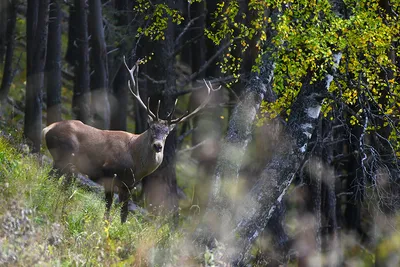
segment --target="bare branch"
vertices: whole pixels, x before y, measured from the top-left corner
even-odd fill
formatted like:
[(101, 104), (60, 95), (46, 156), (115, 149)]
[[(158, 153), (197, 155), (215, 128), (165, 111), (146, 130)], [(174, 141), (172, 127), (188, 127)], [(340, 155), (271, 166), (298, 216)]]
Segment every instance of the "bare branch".
[(178, 37), (176, 38), (175, 42), (175, 46), (177, 46), (178, 45), (180, 40), (187, 31), (189, 30), (190, 26), (192, 26), (196, 20), (200, 19), (200, 18), (204, 17), (204, 14), (201, 15), (190, 20), (185, 27)]
[(192, 117), (202, 109), (203, 109), (210, 100), (211, 98), (211, 91), (213, 91), (213, 92), (218, 90), (222, 87), (220, 86), (215, 89), (212, 86), (212, 84), (204, 79), (205, 80), (203, 80), (207, 88), (207, 96), (206, 98), (201, 105), (196, 108), (195, 110), (188, 114), (174, 120), (171, 120), (171, 123), (174, 124), (185, 121)]

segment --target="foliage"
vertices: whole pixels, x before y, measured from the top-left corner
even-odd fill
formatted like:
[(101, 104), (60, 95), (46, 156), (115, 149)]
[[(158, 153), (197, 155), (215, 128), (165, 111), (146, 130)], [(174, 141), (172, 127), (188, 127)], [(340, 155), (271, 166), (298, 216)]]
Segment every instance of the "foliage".
[[(346, 8), (351, 15), (347, 18), (339, 15), (333, 11), (330, 1), (289, 1), (281, 13), (277, 22), (274, 26), (277, 33), (273, 40), (274, 44), (279, 48), (274, 59), (276, 64), (274, 83), (274, 88), (281, 96), (277, 102), (264, 107), (275, 116), (282, 110), (289, 109), (299, 90), (305, 77), (311, 74), (311, 83), (322, 78), (332, 64), (332, 53), (342, 52), (344, 64), (340, 65), (339, 72), (330, 89), (331, 93), (348, 105), (361, 108), (361, 96), (374, 103), (379, 103), (382, 96), (387, 97), (385, 102), (379, 109), (379, 113), (393, 118), (399, 115), (393, 113), (398, 102), (398, 70), (389, 56), (391, 51), (399, 53), (398, 47), (394, 46), (400, 32), (398, 18), (390, 16), (379, 6), (377, 1), (346, 1)], [(325, 117), (333, 106), (325, 105)], [(352, 123), (359, 121), (356, 117), (352, 117)], [(391, 72), (391, 80), (386, 76), (387, 72)], [(399, 7), (393, 6), (394, 11)]]
[(233, 83), (228, 83), (228, 86), (238, 81), (242, 71), (243, 57), (245, 52), (250, 49), (254, 49), (260, 52), (255, 60), (256, 64), (253, 67), (253, 71), (258, 71), (258, 67), (261, 62), (261, 57), (263, 53), (261, 49), (268, 38), (265, 30), (267, 26), (267, 17), (264, 10), (267, 6), (267, 1), (251, 0), (248, 4), (249, 12), (243, 12), (240, 7), (239, 1), (222, 1), (217, 4), (217, 10), (211, 15), (214, 19), (211, 25), (210, 29), (205, 29), (205, 35), (217, 45), (223, 45), (227, 46), (227, 52), (223, 54), (221, 59), (218, 63), (223, 74), (229, 73), (233, 75), (234, 79)]
[[(240, 39), (240, 50), (247, 51), (250, 41), (254, 39), (259, 53), (253, 71), (257, 71), (257, 66), (260, 62), (261, 55), (271, 48), (265, 44), (269, 37), (277, 50), (274, 56), (275, 67), (273, 88), (279, 95), (279, 99), (273, 103), (264, 103), (263, 107), (265, 112), (274, 117), (283, 112), (289, 114), (290, 108), (302, 85), (310, 79), (312, 83), (322, 78), (332, 66), (334, 53), (341, 52), (343, 56), (338, 75), (330, 87), (330, 92), (337, 98), (358, 111), (362, 109), (360, 101), (361, 97), (376, 104), (378, 113), (385, 117), (385, 125), (398, 118), (399, 102), (399, 88), (398, 69), (389, 54), (400, 55), (400, 51), (395, 44), (398, 40), (400, 31), (398, 16), (391, 16), (379, 5), (379, 1), (361, 1), (349, 0), (344, 2), (348, 17), (338, 13), (328, 0), (318, 1), (259, 1), (253, 0), (248, 3), (249, 12), (241, 12), (238, 1), (219, 2), (217, 9), (213, 15), (215, 19), (210, 28), (205, 30), (205, 34), (217, 45), (228, 43), (228, 49), (219, 63), (222, 73), (232, 73), (236, 79), (240, 76), (241, 65), (243, 61), (242, 54), (234, 53)], [(324, 110), (325, 117), (333, 107), (331, 101), (327, 101)], [(353, 115), (349, 122), (353, 124), (361, 121), (359, 117)], [(271, 37), (266, 35), (268, 27), (272, 27), (274, 33)], [(399, 4), (393, 2), (392, 7), (394, 11), (399, 9)], [(277, 18), (272, 18), (272, 11), (277, 11)], [(382, 102), (382, 97), (387, 99)]]
[(144, 15), (145, 26), (138, 28), (138, 34), (143, 34), (146, 36), (150, 37), (151, 40), (165, 40), (165, 30), (167, 29), (169, 20), (178, 25), (183, 21), (183, 17), (180, 12), (176, 10), (171, 8), (166, 4), (159, 4), (153, 5), (150, 1), (146, 0), (135, 1), (134, 11)]

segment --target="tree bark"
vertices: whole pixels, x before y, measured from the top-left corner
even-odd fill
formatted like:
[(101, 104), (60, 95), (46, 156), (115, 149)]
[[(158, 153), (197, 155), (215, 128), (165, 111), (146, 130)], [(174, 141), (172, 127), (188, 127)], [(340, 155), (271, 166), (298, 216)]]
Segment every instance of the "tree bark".
[[(212, 0), (205, 0), (206, 2), (206, 10), (207, 14), (206, 19), (206, 23), (207, 27), (211, 27), (210, 26), (214, 21), (212, 14), (216, 11), (217, 7), (217, 3), (220, 1)], [(217, 52), (219, 49), (219, 47), (215, 45), (213, 41), (208, 38), (207, 37), (205, 41), (206, 45), (206, 57), (208, 60), (212, 58)], [(214, 59), (213, 61), (208, 67), (205, 72), (205, 76), (208, 77), (215, 77), (218, 72), (219, 74), (219, 69), (216, 63), (218, 59)]]
[(108, 76), (107, 53), (104, 33), (102, 13), (102, 5), (101, 0), (89, 0), (89, 27), (91, 35), (92, 53), (92, 65), (94, 73), (91, 79), (91, 112), (93, 116), (93, 123), (96, 128), (103, 129), (109, 129), (110, 123), (110, 106), (108, 96)]
[(46, 79), (47, 97), (46, 101), (47, 107), (47, 126), (54, 122), (61, 120), (61, 89), (62, 85), (61, 80), (61, 15), (61, 9), (59, 0), (50, 0), (49, 23), (49, 29), (47, 45), (47, 53), (45, 70), (46, 72)]
[(113, 97), (114, 98), (110, 99), (111, 113), (110, 130), (120, 130), (127, 131), (127, 116), (128, 102), (129, 98), (127, 84), (128, 78), (127, 71), (124, 65), (121, 65), (118, 71), (113, 84)]
[[(176, 128), (168, 135), (165, 146), (163, 162), (156, 171), (143, 179), (143, 193), (147, 207), (154, 212), (161, 214), (172, 214), (174, 218), (174, 223), (177, 224), (178, 214), (178, 201), (176, 175), (175, 171), (176, 157), (175, 148), (176, 150)], [(147, 68), (149, 75), (156, 80), (165, 80), (165, 83), (160, 84), (148, 82), (148, 86), (151, 86), (152, 92), (148, 89), (151, 98), (150, 105), (151, 109), (155, 111), (158, 101), (161, 100), (160, 115), (160, 119), (165, 119), (175, 104), (176, 86), (176, 74), (173, 67), (175, 64), (175, 57), (172, 56), (174, 51), (175, 29), (170, 17), (168, 27), (165, 32), (165, 40), (162, 42), (153, 43), (152, 48), (155, 53), (150, 65)], [(169, 7), (174, 7), (174, 1), (170, 0), (166, 2)], [(165, 1), (155, 1), (158, 4)]]
[[(194, 204), (199, 205), (201, 211), (205, 210), (209, 196), (208, 194), (210, 187), (210, 178), (215, 167), (217, 156), (219, 152), (219, 146), (223, 124), (221, 118), (222, 108), (218, 106), (220, 102), (222, 94), (222, 89), (213, 93), (210, 103), (210, 107), (193, 119), (192, 147), (203, 143), (191, 152), (191, 157), (197, 160), (197, 181), (195, 187), (194, 200)], [(191, 46), (191, 61), (192, 73), (198, 72), (197, 80), (204, 79), (206, 70), (200, 71), (203, 66), (206, 62), (207, 49), (205, 36), (202, 36), (204, 33), (206, 17), (205, 5), (205, 1), (200, 2), (194, 2), (190, 4), (190, 19), (196, 19), (190, 31), (191, 38), (198, 38)], [(190, 108), (193, 110), (203, 102), (206, 97), (205, 90), (195, 90), (190, 97)], [(203, 81), (199, 82), (193, 81), (193, 87), (205, 86)], [(212, 76), (217, 76), (214, 72)]]
[(88, 28), (88, 20), (86, 0), (75, 0), (73, 14), (71, 9), (70, 16), (74, 19), (70, 21), (70, 39), (75, 37), (75, 41), (71, 42), (73, 47), (70, 50), (70, 55), (72, 63), (74, 67), (75, 78), (74, 83), (74, 91), (73, 95), (72, 108), (75, 118), (85, 123), (90, 123), (90, 94), (89, 51)]
[[(112, 99), (110, 99), (111, 112), (111, 116), (110, 129), (115, 130), (126, 130), (127, 128), (128, 97), (128, 87), (127, 89), (128, 73), (123, 63), (122, 65), (122, 58), (128, 50), (126, 41), (122, 41), (122, 42), (119, 46), (119, 50), (118, 57), (115, 57), (116, 65), (118, 69), (114, 81), (112, 82), (113, 90)], [(115, 3), (115, 8), (118, 12), (122, 12), (116, 17), (117, 21), (117, 25), (121, 26), (128, 25), (130, 20), (129, 12), (131, 8), (128, 0), (116, 0)], [(132, 61), (128, 60), (128, 64)]]
[(26, 90), (25, 107), (24, 130), (24, 136), (31, 142), (32, 152), (39, 152), (41, 141), (42, 119), (42, 91), (44, 84), (44, 70), (46, 58), (46, 51), (48, 27), (48, 18), (49, 0), (28, 0), (26, 31), (27, 37), (27, 77)]
[[(280, 148), (266, 167), (263, 172), (260, 179), (256, 182), (251, 191), (245, 197), (242, 204), (239, 208), (235, 219), (236, 227), (230, 234), (230, 238), (226, 239), (234, 242), (231, 252), (236, 252), (228, 256), (234, 264), (240, 266), (245, 264), (250, 258), (250, 249), (254, 241), (266, 226), (274, 211), (281, 202), (294, 178), (297, 171), (304, 157), (309, 139), (316, 126), (320, 112), (322, 101), (333, 78), (332, 74), (328, 74), (324, 80), (311, 84), (305, 81), (297, 98), (292, 107), (287, 127), (287, 141), (281, 144)], [(332, 67), (331, 73), (334, 72), (341, 59), (341, 54), (339, 53), (334, 55), (335, 66)]]
[[(10, 1), (0, 1), (0, 25), (7, 25), (8, 23), (8, 17), (9, 17), (8, 13), (10, 9), (9, 7), (10, 5)], [(4, 64), (3, 63), (5, 51), (7, 35), (7, 31), (6, 27), (0, 27), (0, 65)]]
[(66, 62), (73, 66), (75, 66), (75, 62), (80, 58), (77, 54), (78, 49), (77, 48), (78, 32), (80, 24), (77, 23), (79, 23), (77, 15), (77, 9), (79, 5), (80, 1), (78, 0), (74, 0), (73, 4), (69, 4), (69, 9), (68, 30), (68, 40), (66, 53), (65, 58)]
[(233, 221), (234, 213), (234, 207), (238, 200), (237, 195), (241, 192), (236, 188), (238, 181), (239, 171), (242, 164), (242, 159), (248, 144), (251, 140), (253, 123), (261, 103), (267, 91), (271, 89), (271, 83), (273, 75), (273, 65), (268, 56), (271, 54), (267, 54), (264, 58), (265, 65), (261, 69), (260, 76), (254, 72), (251, 78), (245, 89), (241, 99), (233, 110), (230, 120), (227, 134), (222, 145), (222, 149), (218, 158), (216, 167), (212, 181), (212, 185), (210, 199), (201, 225), (196, 234), (201, 244), (215, 247), (214, 238), (222, 242), (228, 241), (228, 237), (227, 233), (232, 232), (235, 226)]
[[(17, 14), (16, 1), (11, 1), (13, 2), (9, 3), (7, 8), (8, 12), (5, 12), (8, 19), (4, 25), (7, 25), (6, 31), (6, 35), (2, 37), (6, 40), (6, 54), (3, 72), (3, 76), (1, 85), (0, 90), (0, 105), (4, 105), (9, 92), (10, 88), (13, 78), (13, 65), (12, 67), (13, 60), (15, 41), (15, 30)], [(0, 10), (2, 17), (4, 11), (1, 11), (1, 5)], [(3, 57), (1, 54), (1, 63)], [(0, 43), (0, 47), (1, 46), (5, 45)]]

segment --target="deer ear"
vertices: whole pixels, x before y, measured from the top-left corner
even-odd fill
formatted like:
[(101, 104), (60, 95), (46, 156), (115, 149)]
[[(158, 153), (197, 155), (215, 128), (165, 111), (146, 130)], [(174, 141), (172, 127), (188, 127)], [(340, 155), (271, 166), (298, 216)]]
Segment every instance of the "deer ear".
[(175, 128), (176, 124), (171, 124), (167, 127), (169, 127), (169, 132), (170, 132)]

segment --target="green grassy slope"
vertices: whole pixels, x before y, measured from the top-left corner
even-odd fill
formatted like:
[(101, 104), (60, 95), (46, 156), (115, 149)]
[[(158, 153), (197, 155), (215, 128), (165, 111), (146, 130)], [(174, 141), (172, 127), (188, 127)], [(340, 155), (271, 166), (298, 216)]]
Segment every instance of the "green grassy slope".
[(140, 215), (130, 215), (126, 224), (121, 225), (119, 218), (119, 206), (114, 207), (112, 211), (112, 223), (103, 220), (104, 210), (104, 202), (101, 195), (85, 191), (74, 185), (67, 187), (49, 174), (51, 167), (48, 163), (40, 165), (40, 158), (24, 153), (22, 149), (15, 148), (9, 138), (0, 135), (0, 265), (63, 265), (120, 266), (133, 265), (142, 266), (154, 261), (154, 248), (163, 251), (163, 260), (172, 259), (164, 253), (172, 253), (172, 250), (163, 248), (171, 248), (171, 242), (177, 241), (180, 237), (169, 230), (168, 224), (146, 220)]

